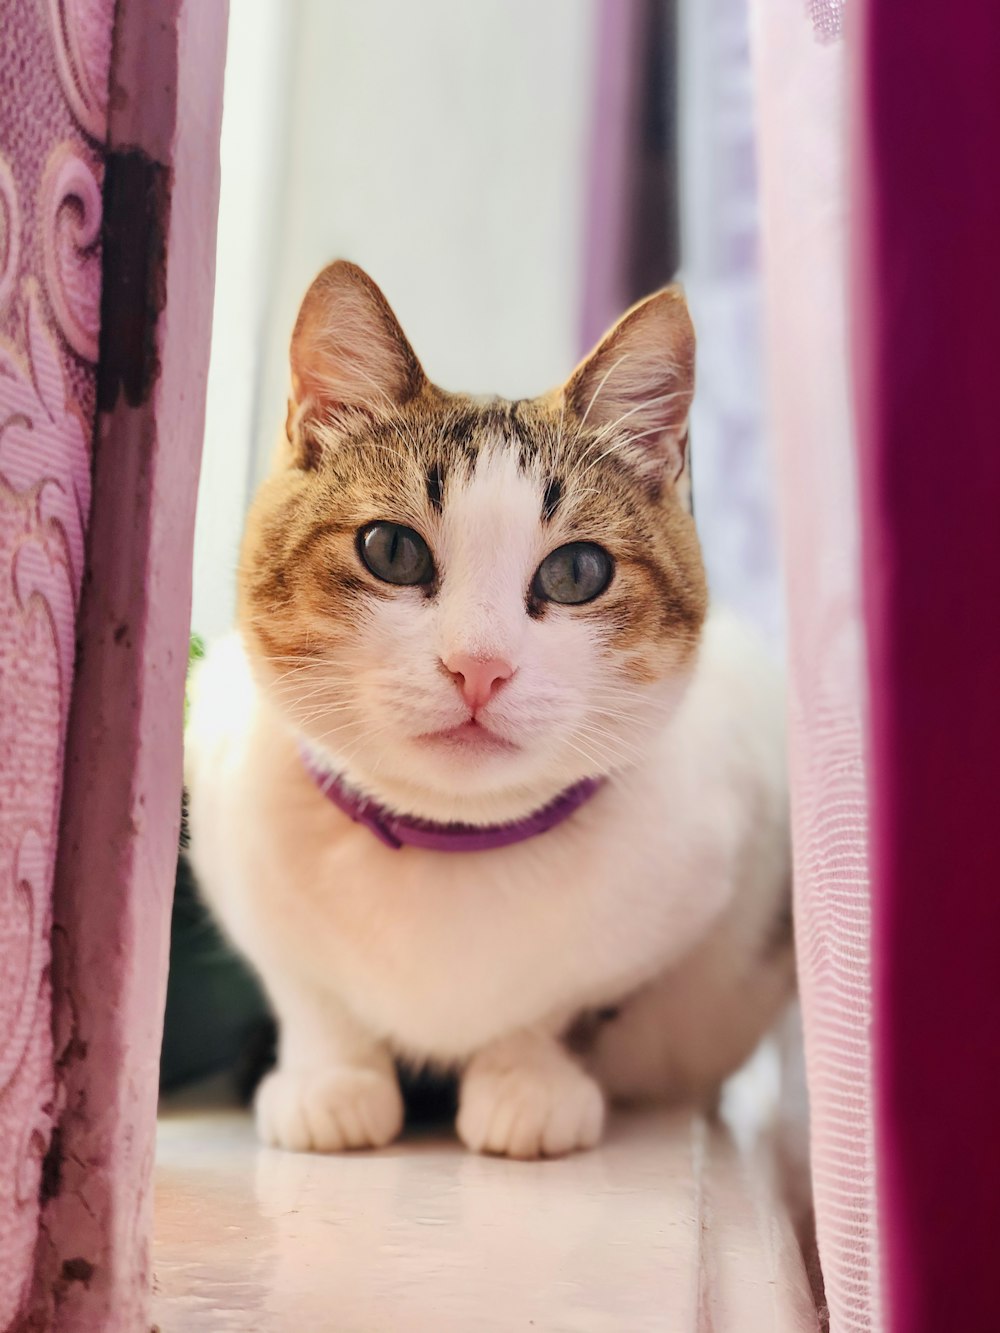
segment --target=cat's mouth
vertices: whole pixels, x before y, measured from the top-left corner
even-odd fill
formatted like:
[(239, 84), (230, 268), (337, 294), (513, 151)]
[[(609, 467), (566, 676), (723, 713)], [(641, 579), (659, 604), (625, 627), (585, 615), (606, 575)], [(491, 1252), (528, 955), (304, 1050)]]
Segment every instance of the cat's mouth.
[(513, 742), (497, 734), (475, 719), (471, 718), (465, 722), (453, 727), (421, 735), (418, 739), (422, 742), (443, 747), (464, 749), (479, 753), (495, 753), (516, 751), (519, 747)]

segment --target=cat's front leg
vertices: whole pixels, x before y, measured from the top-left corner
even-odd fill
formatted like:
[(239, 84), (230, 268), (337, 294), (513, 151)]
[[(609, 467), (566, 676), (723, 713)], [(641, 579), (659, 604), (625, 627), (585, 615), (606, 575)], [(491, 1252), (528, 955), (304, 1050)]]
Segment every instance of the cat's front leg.
[(256, 1095), (255, 1110), (258, 1137), (266, 1144), (293, 1150), (328, 1152), (384, 1146), (397, 1137), (403, 1125), (404, 1108), (392, 1058), (386, 1045), (373, 1039), (334, 995), (282, 978), (276, 985), (271, 977), (267, 986), (279, 1021), (279, 1058), (277, 1068), (263, 1080)]
[(476, 1151), (525, 1159), (560, 1156), (596, 1145), (601, 1136), (604, 1119), (604, 1097), (598, 1085), (573, 1059), (556, 1038), (540, 1031), (522, 1031), (494, 1042), (474, 1055), (462, 1075), (457, 1130), (465, 1145)]

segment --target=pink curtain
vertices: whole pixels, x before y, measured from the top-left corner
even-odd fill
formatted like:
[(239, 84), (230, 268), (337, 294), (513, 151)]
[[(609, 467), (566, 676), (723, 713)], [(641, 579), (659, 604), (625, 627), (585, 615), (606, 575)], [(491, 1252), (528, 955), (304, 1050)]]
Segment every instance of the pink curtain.
[(905, 8), (867, 1), (858, 12), (853, 327), (858, 403), (863, 562), (870, 692), (879, 1197), (887, 1308), (893, 1333), (1000, 1329), (996, 1251), (1000, 1233), (1000, 1081), (997, 1073), (1000, 1002), (997, 957), (1000, 940), (1000, 759), (1000, 169), (1000, 11), (993, 0), (973, 0), (947, 12), (931, 0), (908, 0)]
[(870, 1032), (872, 1020), (869, 862), (864, 717), (864, 648), (854, 434), (848, 366), (847, 49), (840, 26), (840, 6), (834, 3), (790, 4), (785, 0), (753, 0), (753, 10), (767, 319), (767, 351), (788, 599), (787, 625), (797, 944), (811, 1110), (812, 1166), (819, 1251), (833, 1333), (854, 1333), (881, 1328), (876, 1232), (874, 1123)]

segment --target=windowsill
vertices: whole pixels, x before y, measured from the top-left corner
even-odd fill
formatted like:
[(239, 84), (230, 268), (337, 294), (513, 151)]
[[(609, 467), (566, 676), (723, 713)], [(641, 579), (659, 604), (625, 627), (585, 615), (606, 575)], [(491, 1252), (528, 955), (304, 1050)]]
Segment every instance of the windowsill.
[(248, 1115), (230, 1110), (185, 1109), (177, 1104), (160, 1118), (156, 1183), (154, 1318), (165, 1333), (266, 1333), (334, 1330), (370, 1333), (474, 1333), (478, 1330), (572, 1330), (576, 1333), (679, 1333), (710, 1328), (713, 1333), (798, 1333), (818, 1327), (803, 1264), (787, 1213), (775, 1200), (762, 1152), (740, 1152), (725, 1129), (684, 1114), (657, 1111), (618, 1115), (600, 1150), (561, 1161), (526, 1164), (472, 1156), (442, 1132), (412, 1135), (382, 1153), (323, 1157), (258, 1149)]

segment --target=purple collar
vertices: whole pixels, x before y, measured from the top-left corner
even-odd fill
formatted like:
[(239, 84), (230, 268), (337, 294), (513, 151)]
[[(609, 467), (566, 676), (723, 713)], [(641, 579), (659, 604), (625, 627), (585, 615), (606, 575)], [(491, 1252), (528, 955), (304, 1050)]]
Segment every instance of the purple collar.
[(366, 827), (385, 845), (395, 850), (408, 846), (443, 852), (470, 852), (491, 850), (516, 844), (544, 833), (565, 821), (603, 786), (604, 778), (586, 779), (567, 789), (546, 806), (519, 820), (497, 825), (474, 826), (457, 823), (443, 824), (394, 814), (346, 786), (340, 777), (324, 770), (304, 747), (302, 757), (305, 768), (325, 796), (355, 822)]

